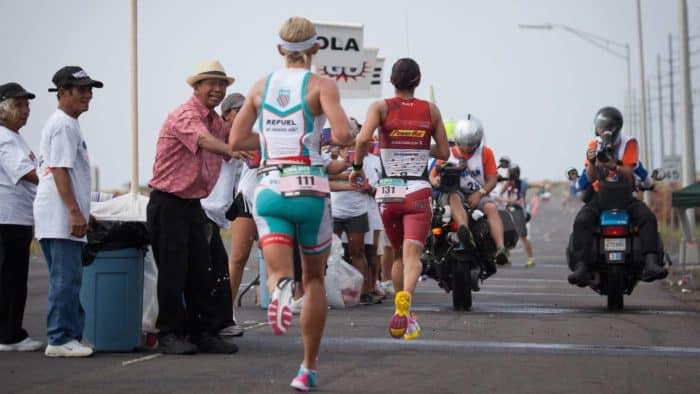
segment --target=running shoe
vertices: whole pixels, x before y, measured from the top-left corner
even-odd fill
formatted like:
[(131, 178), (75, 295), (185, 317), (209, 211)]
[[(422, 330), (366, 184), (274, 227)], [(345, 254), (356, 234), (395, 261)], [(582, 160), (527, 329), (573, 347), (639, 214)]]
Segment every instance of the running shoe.
[(528, 258), (528, 259), (525, 265), (526, 268), (530, 268), (534, 267), (536, 263), (534, 258)]
[(396, 292), (394, 288), (393, 284), (391, 280), (386, 280), (388, 281), (383, 281), (379, 282), (379, 288), (384, 291), (385, 295), (395, 295)]
[(317, 371), (311, 370), (304, 367), (300, 366), (299, 370), (296, 376), (289, 385), (299, 391), (307, 392), (316, 387)]
[(290, 278), (284, 277), (279, 280), (272, 295), (267, 314), (269, 323), (275, 335), (281, 335), (287, 332), (288, 329), (291, 325), (293, 318), (293, 313), (291, 308), (291, 304), (293, 299), (294, 288), (294, 281)]
[(405, 332), (404, 337), (405, 340), (410, 340), (417, 339), (419, 335), (421, 330), (416, 317), (413, 313), (408, 320), (408, 325)]
[(395, 297), (395, 312), (390, 321), (390, 325), (389, 329), (391, 337), (398, 339), (402, 338), (406, 332), (409, 323), (410, 311), (411, 295), (405, 291), (398, 291)]
[(300, 315), (303, 308), (304, 298), (303, 296), (297, 299), (293, 299), (290, 305), (290, 307), (293, 313), (293, 314)]
[(370, 305), (377, 304), (381, 303), (381, 298), (380, 296), (370, 292), (371, 293), (367, 293), (361, 294), (359, 303), (362, 305)]
[(509, 263), (509, 255), (508, 251), (504, 246), (497, 251), (494, 258), (494, 262), (499, 265), (505, 265)]

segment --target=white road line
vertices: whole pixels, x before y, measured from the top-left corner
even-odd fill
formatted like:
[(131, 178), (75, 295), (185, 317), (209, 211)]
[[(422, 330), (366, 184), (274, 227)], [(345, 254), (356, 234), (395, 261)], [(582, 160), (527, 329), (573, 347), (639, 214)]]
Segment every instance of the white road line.
[[(323, 350), (328, 352), (329, 348), (379, 351), (390, 350), (394, 351), (402, 349), (411, 350), (441, 350), (452, 351), (456, 350), (486, 352), (559, 354), (580, 355), (640, 356), (645, 357), (681, 357), (700, 358), (700, 348), (687, 346), (655, 346), (633, 345), (603, 345), (581, 344), (524, 342), (468, 341), (420, 339), (409, 341), (388, 338), (340, 337), (327, 336), (323, 338)], [(280, 342), (288, 344), (300, 344), (300, 339), (291, 337), (278, 337), (274, 339), (267, 337), (248, 337), (259, 346), (279, 346)]]
[(519, 278), (515, 277), (511, 278), (507, 277), (498, 277), (494, 276), (486, 280), (489, 281), (505, 281), (528, 282), (535, 282), (558, 283), (563, 283), (568, 284), (567, 280), (554, 279), (526, 278)]
[[(473, 296), (486, 295), (511, 296), (532, 296), (563, 297), (602, 297), (598, 294), (589, 292), (585, 294), (578, 293), (544, 292), (518, 292), (481, 290), (481, 291), (473, 293)], [(444, 290), (438, 288), (436, 289), (418, 289), (415, 293), (422, 294), (420, 293), (439, 294), (446, 294)], [(485, 284), (483, 288), (488, 288)]]
[(153, 354), (146, 356), (140, 357), (135, 359), (127, 360), (122, 362), (122, 366), (125, 366), (133, 364), (147, 361), (155, 359), (163, 355), (162, 353), (155, 353), (157, 354)]

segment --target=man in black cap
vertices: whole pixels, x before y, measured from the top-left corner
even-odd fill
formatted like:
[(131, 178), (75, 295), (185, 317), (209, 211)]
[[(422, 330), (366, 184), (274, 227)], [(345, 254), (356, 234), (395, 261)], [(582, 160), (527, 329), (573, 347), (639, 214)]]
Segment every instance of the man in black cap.
[(79, 298), (82, 276), (81, 252), (86, 241), (90, 208), (90, 166), (87, 148), (77, 118), (89, 109), (93, 87), (102, 88), (104, 83), (92, 79), (82, 68), (75, 66), (66, 66), (57, 71), (52, 78), (55, 87), (48, 92), (57, 92), (58, 108), (46, 123), (42, 131), (39, 154), (39, 183), (34, 203), (35, 235), (39, 241), (48, 266), (50, 283), (48, 301), (47, 329), (48, 343), (45, 353), (47, 357), (86, 357), (93, 353), (92, 348), (81, 343), (85, 320), (84, 312)]

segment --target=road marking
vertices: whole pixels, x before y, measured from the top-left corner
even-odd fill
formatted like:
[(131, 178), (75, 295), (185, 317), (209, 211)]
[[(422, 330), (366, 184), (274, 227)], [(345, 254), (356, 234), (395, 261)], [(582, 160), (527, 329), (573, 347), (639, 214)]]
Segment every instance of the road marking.
[(125, 366), (133, 364), (147, 361), (155, 359), (163, 355), (162, 353), (155, 353), (157, 354), (153, 354), (146, 356), (140, 357), (135, 359), (127, 360), (122, 362), (122, 366)]
[[(498, 291), (488, 291), (481, 290), (481, 291), (472, 293), (474, 296), (483, 295), (513, 296), (532, 296), (563, 297), (602, 297), (598, 294), (589, 292), (585, 294), (578, 293), (534, 292), (520, 292)], [(428, 294), (445, 294), (444, 290), (438, 288), (436, 289), (420, 289), (415, 292), (419, 294), (423, 293)], [(489, 286), (484, 285), (484, 289)]]
[[(592, 307), (572, 308), (534, 304), (528, 305), (505, 303), (499, 303), (479, 302), (474, 304), (468, 314), (478, 315), (489, 314), (556, 315), (596, 315), (605, 316), (610, 313), (602, 307)], [(700, 316), (700, 312), (691, 310), (640, 309), (642, 308), (632, 306), (616, 314), (625, 315), (668, 316), (689, 316), (696, 317)], [(424, 303), (412, 305), (411, 310), (415, 312), (433, 312), (437, 313), (454, 311), (452, 307), (448, 302), (444, 303)], [(385, 310), (393, 309), (393, 305), (387, 304), (374, 308)]]
[[(621, 345), (603, 345), (552, 343), (476, 341), (438, 340), (426, 339), (421, 339), (409, 341), (386, 338), (350, 337), (334, 337), (325, 336), (322, 341), (322, 348), (326, 351), (330, 349), (344, 349), (380, 351), (404, 349), (411, 350), (438, 350), (453, 351), (457, 350), (468, 351), (508, 353), (526, 353), (588, 355), (633, 356), (674, 357), (683, 357), (700, 358), (700, 348), (696, 347)], [(274, 339), (266, 337), (249, 337), (245, 339), (255, 342), (257, 346), (279, 346), (281, 342), (287, 344), (301, 344), (300, 337), (278, 337)]]
[(562, 283), (569, 284), (567, 280), (554, 279), (534, 278), (518, 278), (512, 277), (514, 278), (504, 277), (492, 277), (487, 279), (487, 281), (506, 281), (529, 282), (537, 282), (558, 283)]

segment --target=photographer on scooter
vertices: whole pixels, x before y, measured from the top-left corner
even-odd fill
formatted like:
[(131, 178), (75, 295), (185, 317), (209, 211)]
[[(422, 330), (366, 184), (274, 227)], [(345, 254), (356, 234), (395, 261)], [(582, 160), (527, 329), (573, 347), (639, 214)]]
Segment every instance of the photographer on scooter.
[(465, 205), (472, 209), (479, 209), (486, 214), (491, 235), (496, 245), (497, 251), (493, 259), (485, 268), (485, 277), (489, 276), (496, 272), (494, 262), (501, 265), (507, 264), (509, 260), (508, 252), (504, 245), (504, 238), (503, 225), (496, 205), (488, 196), (498, 182), (495, 156), (491, 148), (482, 144), (483, 134), (483, 127), (480, 121), (472, 115), (468, 115), (467, 119), (456, 122), (454, 134), (455, 146), (451, 147), (451, 154), (447, 162), (439, 161), (430, 174), (430, 181), (434, 187), (439, 187), (441, 183), (441, 168), (449, 165), (456, 166), (462, 169), (457, 190), (442, 193), (439, 198), (440, 205), (449, 205), (452, 219), (458, 226), (458, 238), (468, 248), (475, 248), (476, 244), (468, 226), (468, 217)]
[[(580, 175), (592, 184), (594, 190), (598, 192), (600, 181), (611, 183), (630, 183), (630, 190), (634, 189), (635, 179), (634, 171), (638, 163), (638, 144), (635, 138), (622, 135), (623, 117), (619, 110), (613, 107), (604, 107), (597, 112), (594, 120), (596, 137), (588, 144), (585, 173)], [(575, 218), (573, 229), (573, 244), (574, 272), (568, 276), (568, 282), (582, 287), (590, 284), (593, 277), (588, 265), (594, 263), (595, 256), (591, 256), (594, 241), (593, 230), (598, 220), (601, 209), (599, 198), (599, 193), (595, 193), (591, 199), (584, 205)], [(657, 222), (654, 215), (644, 203), (630, 195), (629, 202), (625, 208), (632, 222), (638, 224), (644, 263), (641, 279), (646, 282), (664, 278), (667, 274), (666, 269), (659, 265)]]

